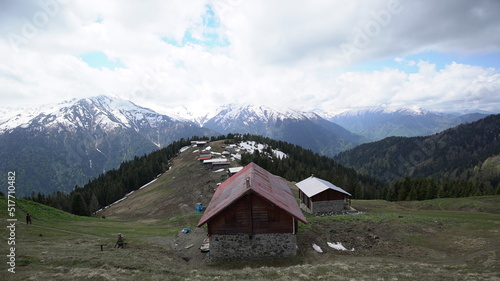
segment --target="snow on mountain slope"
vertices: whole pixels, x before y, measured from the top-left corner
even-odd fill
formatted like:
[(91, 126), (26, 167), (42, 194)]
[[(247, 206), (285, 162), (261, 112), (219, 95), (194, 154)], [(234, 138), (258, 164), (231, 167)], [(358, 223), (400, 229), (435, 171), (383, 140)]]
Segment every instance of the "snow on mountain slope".
[(149, 109), (138, 106), (129, 101), (105, 96), (98, 96), (79, 100), (75, 99), (67, 101), (61, 103), (29, 108), (10, 109), (4, 108), (0, 110), (3, 116), (0, 120), (0, 134), (18, 127), (38, 129), (47, 128), (56, 128), (62, 126), (70, 130), (75, 130), (79, 128), (90, 129), (94, 129), (98, 127), (106, 132), (118, 128), (132, 128), (138, 131), (145, 127), (157, 127), (165, 122), (172, 122), (171, 118), (165, 115), (161, 115)]
[(0, 108), (0, 133), (19, 126), (27, 126), (29, 123), (29, 121), (36, 117), (40, 113), (40, 109), (35, 107), (31, 107), (13, 108), (7, 107), (5, 108)]
[(257, 106), (251, 105), (239, 106), (230, 105), (219, 108), (214, 116), (203, 123), (203, 127), (209, 129), (219, 132), (223, 134), (236, 133), (260, 135), (267, 137), (292, 143), (307, 148), (324, 155), (332, 155), (361, 143), (361, 136), (355, 135), (338, 125), (326, 120), (315, 113), (305, 113), (290, 109), (282, 109), (278, 110), (265, 106)]
[[(246, 142), (241, 142), (237, 144), (235, 151), (236, 151), (235, 158), (240, 159), (241, 159), (241, 154), (239, 154), (243, 151), (249, 153), (254, 153), (255, 150), (259, 151), (259, 153), (267, 153), (267, 150), (268, 146), (254, 141), (244, 141)], [(273, 156), (278, 158), (281, 159), (286, 158), (289, 156), (287, 154), (279, 150), (275, 149), (271, 149), (271, 153), (273, 154), (268, 156)]]
[(122, 162), (151, 152), (180, 139), (195, 136), (211, 137), (218, 133), (201, 127), (191, 122), (182, 122), (122, 99), (103, 96), (97, 96), (78, 100), (75, 99), (55, 104), (29, 108), (0, 108), (0, 151), (3, 161), (0, 161), (0, 169), (15, 169), (23, 176), (23, 182), (19, 184), (19, 189), (29, 195), (32, 191), (46, 193), (50, 193), (57, 190), (68, 191), (76, 185), (80, 185), (108, 170), (117, 168)]
[(181, 106), (172, 108), (166, 109), (165, 108), (162, 112), (174, 119), (180, 121), (191, 122), (198, 123), (197, 121), (197, 117), (184, 106)]
[(354, 133), (360, 134), (373, 141), (382, 139), (391, 136), (404, 136), (408, 137), (415, 136), (422, 136), (436, 133), (464, 122), (461, 120), (475, 121), (474, 117), (481, 118), (481, 115), (471, 116), (464, 118), (457, 114), (446, 113), (434, 111), (426, 110), (416, 106), (410, 106), (408, 107), (378, 107), (348, 110), (334, 113), (326, 114), (328, 120), (341, 126)]
[(432, 112), (437, 114), (439, 112), (435, 112), (423, 109), (417, 106), (403, 106), (401, 107), (371, 107), (352, 109), (338, 110), (340, 111), (324, 112), (320, 114), (320, 115), (327, 119), (337, 118), (344, 117), (348, 118), (349, 117), (354, 117), (366, 115), (381, 114), (392, 114), (411, 115), (415, 116), (420, 115), (424, 115)]
[(235, 121), (240, 121), (243, 125), (248, 126), (263, 124), (266, 124), (280, 120), (290, 119), (301, 120), (307, 119), (306, 115), (297, 111), (290, 109), (284, 109), (279, 111), (265, 106), (247, 105), (239, 107), (234, 105), (227, 105), (219, 108), (215, 113), (211, 113), (207, 115), (203, 124), (204, 126), (208, 123), (213, 124), (217, 124), (218, 127), (224, 131), (229, 130), (235, 125)]

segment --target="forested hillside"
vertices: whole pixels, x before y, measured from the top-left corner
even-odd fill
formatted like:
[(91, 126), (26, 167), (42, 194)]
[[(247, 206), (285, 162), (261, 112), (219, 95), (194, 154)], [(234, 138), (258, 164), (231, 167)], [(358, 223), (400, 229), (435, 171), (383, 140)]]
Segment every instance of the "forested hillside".
[(271, 153), (261, 153), (256, 150), (252, 154), (248, 153), (242, 155), (241, 162), (244, 165), (253, 162), (274, 174), (282, 177), (290, 181), (298, 182), (314, 174), (317, 177), (329, 181), (351, 193), (355, 198), (362, 199), (370, 199), (379, 198), (384, 189), (384, 183), (371, 177), (358, 174), (354, 169), (345, 167), (337, 163), (333, 159), (313, 152), (296, 145), (259, 136), (253, 135), (242, 135), (240, 140), (244, 141), (249, 140), (268, 145), (268, 150), (277, 149), (285, 153), (288, 157), (282, 158), (273, 157)]
[(461, 125), (431, 136), (406, 138), (402, 137), (391, 137), (372, 143), (364, 144), (336, 156), (335, 160), (362, 173), (378, 178), (388, 183), (395, 181), (408, 182), (401, 180), (406, 177), (415, 178), (425, 178), (439, 180), (444, 184), (453, 186), (453, 194), (459, 189), (471, 189), (471, 186), (482, 186), (485, 193), (489, 193), (498, 188), (500, 181), (500, 115), (492, 115), (475, 122)]
[[(431, 136), (407, 138), (401, 137), (388, 138), (374, 143), (366, 144), (354, 149), (340, 154), (335, 160), (295, 145), (261, 136), (247, 134), (212, 137), (212, 141), (224, 139), (227, 144), (250, 141), (265, 145), (267, 151), (256, 150), (252, 153), (243, 153), (240, 161), (242, 165), (254, 162), (272, 173), (291, 181), (299, 181), (312, 175), (329, 181), (341, 187), (358, 199), (419, 200), (443, 197), (461, 197), (475, 195), (495, 194), (500, 192), (500, 115), (493, 115), (476, 122), (459, 126)], [(199, 137), (190, 139), (182, 139), (150, 154), (122, 163), (119, 168), (109, 171), (81, 187), (76, 186), (70, 194), (59, 192), (48, 195), (32, 193), (31, 198), (36, 201), (77, 214), (87, 215), (122, 198), (128, 193), (142, 186), (169, 169), (169, 163), (179, 152), (182, 147), (189, 145)], [(271, 153), (274, 148), (288, 155), (280, 159)]]
[(57, 191), (70, 192), (75, 185), (83, 185), (89, 180), (108, 170), (115, 169), (123, 162), (154, 151), (179, 139), (197, 135), (212, 136), (218, 133), (198, 126), (191, 122), (180, 121), (146, 108), (141, 107), (129, 101), (102, 95), (83, 99), (76, 99), (55, 104), (51, 104), (32, 109), (28, 108), (12, 112), (1, 110), (0, 133), (0, 171), (15, 171), (20, 179), (17, 183), (18, 195), (27, 196), (33, 192), (50, 193)]
[(177, 155), (182, 147), (191, 144), (190, 139), (180, 139), (182, 140), (176, 141), (164, 148), (140, 157), (136, 157), (132, 160), (123, 162), (118, 169), (111, 170), (88, 182), (82, 187), (76, 186), (69, 194), (59, 191), (52, 194), (45, 195), (40, 193), (31, 195), (30, 199), (40, 203), (44, 204), (79, 215), (89, 215), (100, 208), (108, 205), (122, 198), (128, 193), (139, 188), (152, 180), (158, 175), (168, 170), (170, 160)]
[[(179, 152), (182, 147), (191, 145), (191, 140), (199, 140), (198, 136), (191, 139), (181, 139), (164, 148), (147, 155), (122, 163), (119, 168), (109, 171), (81, 187), (77, 187), (70, 193), (57, 192), (49, 195), (37, 194), (32, 194), (31, 199), (38, 202), (80, 215), (87, 215), (122, 198), (128, 193), (142, 186), (169, 169), (169, 163)], [(270, 139), (265, 137), (252, 135), (237, 135), (229, 134), (228, 136), (212, 137), (212, 141), (225, 139), (226, 144), (236, 143), (243, 141), (254, 141), (265, 145), (268, 150), (276, 149), (286, 154), (288, 157), (281, 158), (273, 157), (265, 151), (261, 153), (257, 150), (253, 153), (241, 154), (241, 164), (246, 165), (252, 161), (274, 174), (281, 176), (290, 181), (300, 181), (312, 174), (341, 186), (356, 198), (368, 199), (379, 198), (386, 189), (383, 183), (368, 176), (360, 176), (352, 169), (343, 167), (330, 158), (316, 154), (299, 146), (284, 142)], [(203, 170), (201, 164), (199, 169)]]

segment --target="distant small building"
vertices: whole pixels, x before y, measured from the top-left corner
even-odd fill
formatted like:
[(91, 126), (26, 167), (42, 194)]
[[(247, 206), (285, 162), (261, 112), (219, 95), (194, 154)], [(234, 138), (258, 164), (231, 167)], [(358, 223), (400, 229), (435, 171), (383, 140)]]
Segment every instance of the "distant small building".
[(290, 189), (285, 181), (253, 163), (250, 163), (239, 172), (222, 183), (217, 189), (198, 224), (199, 227), (207, 223), (210, 246), (210, 256), (214, 258), (250, 258), (273, 257), (286, 257), (295, 256), (297, 248), (296, 237), (299, 222), (307, 223), (306, 219), (302, 213)]
[(327, 181), (312, 176), (296, 184), (299, 190), (299, 194), (300, 206), (304, 211), (315, 214), (324, 213), (334, 213), (343, 212), (350, 203), (351, 194)]
[(207, 160), (212, 159), (213, 155), (212, 157), (212, 153), (203, 153), (205, 154), (200, 154), (199, 158), (197, 159), (201, 162), (199, 163), (203, 163), (203, 161)]
[(228, 168), (228, 175), (231, 176), (235, 174), (243, 169), (243, 167), (239, 166), (238, 167), (234, 167)]
[(228, 167), (229, 167), (230, 163), (227, 158), (215, 158), (211, 159), (208, 159), (203, 161), (204, 168), (209, 169), (224, 169)]
[(191, 141), (192, 146), (193, 145), (196, 145), (198, 147), (203, 147), (209, 143), (211, 141), (207, 140), (201, 140), (197, 141)]

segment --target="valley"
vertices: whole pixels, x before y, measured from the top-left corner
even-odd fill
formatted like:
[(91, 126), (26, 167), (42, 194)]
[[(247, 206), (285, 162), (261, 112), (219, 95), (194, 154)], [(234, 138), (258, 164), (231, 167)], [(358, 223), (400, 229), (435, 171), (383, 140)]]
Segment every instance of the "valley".
[(460, 1), (409, 1), (387, 0), (353, 1), (266, 1), (220, 0), (170, 1), (0, 0), (0, 175), (0, 232), (4, 262), (0, 280), (193, 280), (264, 281), (271, 280), (428, 281), (500, 281), (500, 35), (500, 0)]
[[(206, 233), (206, 227), (196, 228), (201, 215), (194, 212), (196, 202), (208, 203), (218, 183), (224, 180), (223, 173), (204, 169), (197, 160), (198, 148), (190, 147), (173, 159), (171, 169), (161, 175), (154, 182), (131, 194), (124, 200), (100, 212), (94, 217), (79, 217), (23, 199), (17, 199), (17, 262), (16, 273), (9, 276), (9, 280), (45, 279), (50, 280), (229, 280), (306, 280), (317, 279), (340, 280), (352, 279), (361, 280), (385, 279), (404, 280), (494, 280), (499, 278), (500, 254), (499, 226), (500, 222), (500, 196), (489, 196), (402, 202), (389, 202), (381, 200), (352, 200), (352, 206), (362, 213), (357, 215), (335, 216), (321, 216), (307, 215), (308, 224), (300, 224), (297, 236), (299, 250), (296, 258), (284, 259), (211, 261), (198, 249)], [(127, 244), (124, 250), (114, 248), (118, 232), (125, 236)], [(338, 251), (328, 247), (327, 242), (340, 242), (346, 247), (355, 251)], [(22, 223), (26, 211), (33, 216), (33, 226)], [(210, 146), (214, 152), (220, 152), (223, 142), (215, 142)], [(319, 254), (310, 246), (315, 243), (325, 251)], [(5, 197), (1, 197), (0, 208), (7, 209)], [(181, 231), (189, 227), (192, 232), (185, 234)], [(2, 236), (8, 236), (7, 230), (3, 227)], [(289, 181), (289, 187), (294, 188), (294, 184)]]
[(160, 113), (120, 98), (100, 95), (95, 97), (69, 100), (42, 106), (22, 108), (0, 108), (0, 158), (4, 159), (0, 164), (0, 169), (15, 170), (24, 178), (21, 187), (22, 196), (53, 193), (59, 191), (68, 192), (105, 172), (117, 168), (121, 163), (165, 147), (177, 140), (197, 136), (209, 138), (227, 134), (254, 134), (298, 145), (324, 156), (332, 157), (347, 150), (354, 149), (364, 143), (392, 136), (421, 136), (437, 132), (462, 123), (476, 121), (487, 114), (447, 114), (416, 108), (370, 108), (353, 110), (335, 114), (326, 112), (304, 112), (288, 108), (278, 110), (262, 105), (227, 105), (218, 108), (213, 112), (197, 117), (190, 112), (180, 113), (176, 112)]

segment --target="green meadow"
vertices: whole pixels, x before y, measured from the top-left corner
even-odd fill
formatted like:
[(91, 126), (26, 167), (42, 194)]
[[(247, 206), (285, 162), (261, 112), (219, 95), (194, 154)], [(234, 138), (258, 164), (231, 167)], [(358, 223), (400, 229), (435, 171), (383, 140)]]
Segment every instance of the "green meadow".
[[(299, 255), (292, 259), (279, 259), (212, 261), (197, 249), (198, 244), (187, 250), (182, 243), (189, 243), (191, 237), (203, 237), (206, 228), (196, 228), (200, 215), (192, 213), (167, 217), (159, 220), (135, 219), (131, 220), (96, 217), (80, 217), (29, 201), (16, 199), (15, 258), (15, 273), (7, 272), (9, 266), (4, 263), (4, 275), (10, 280), (315, 280), (499, 280), (500, 274), (500, 196), (489, 196), (407, 202), (398, 202), (353, 200), (352, 206), (362, 213), (354, 215), (334, 216), (307, 216), (309, 224), (301, 224), (297, 235)], [(3, 211), (1, 219), (4, 223), (1, 233), (3, 238), (2, 255), (9, 255), (7, 212)], [(127, 245), (125, 249), (114, 248), (118, 232), (125, 234)], [(328, 247), (326, 242), (340, 242), (346, 247), (355, 251), (339, 251)], [(0, 197), (0, 208), (7, 211), (7, 201), (5, 197)], [(25, 213), (30, 213), (33, 218), (33, 225), (26, 225)], [(324, 250), (321, 254), (312, 249), (312, 242), (318, 245)], [(193, 233), (184, 234), (180, 231), (185, 227), (193, 229)]]

